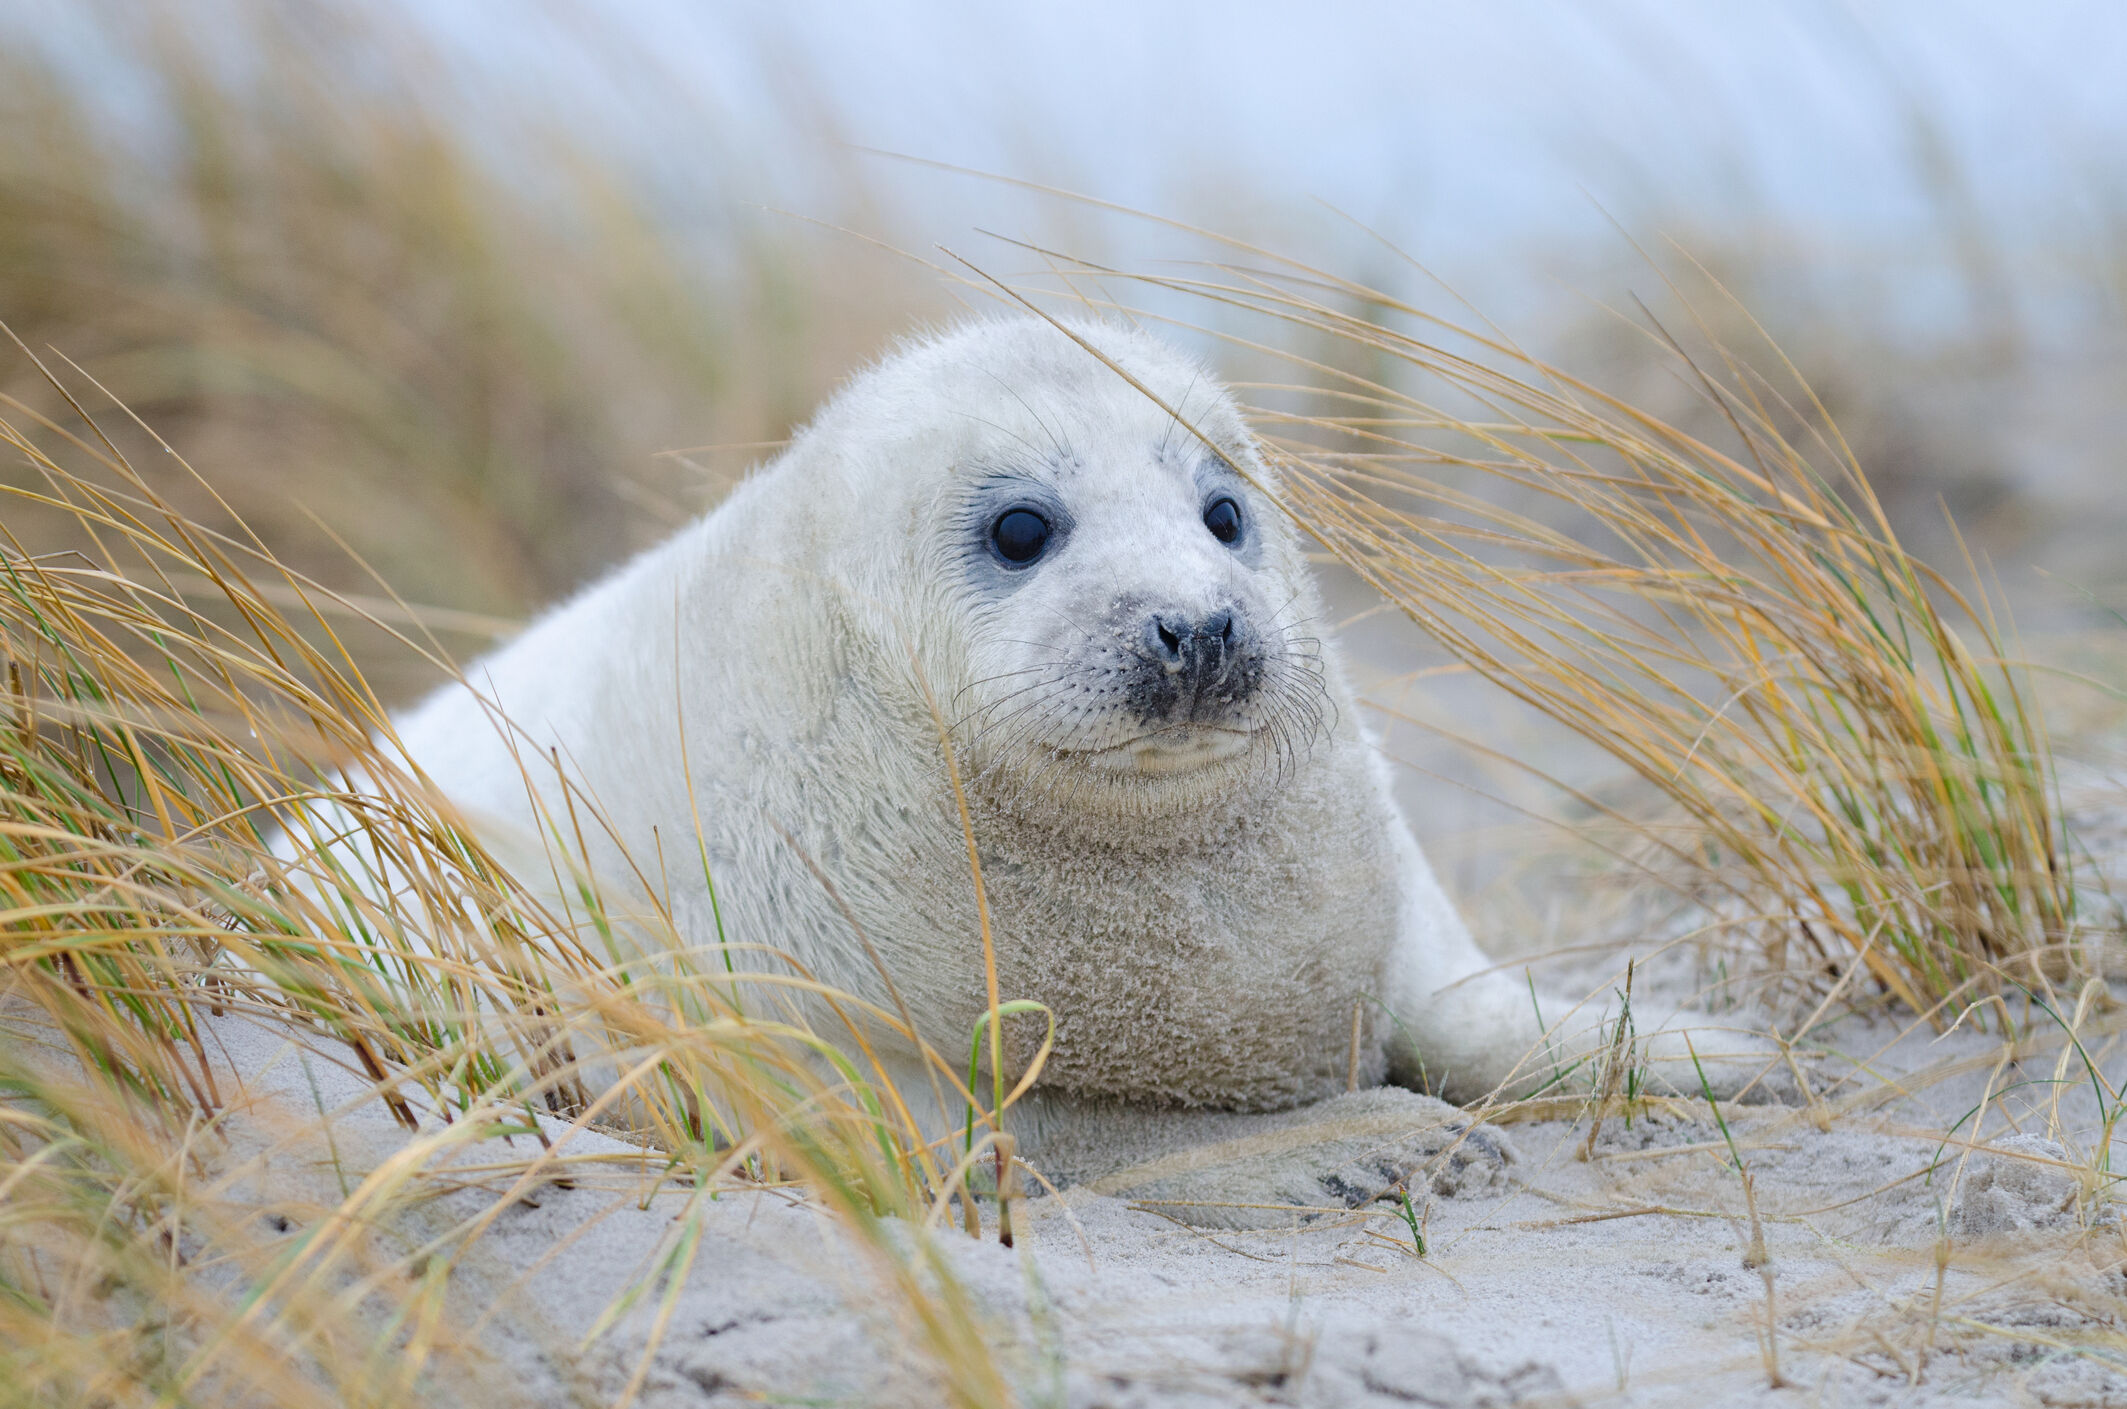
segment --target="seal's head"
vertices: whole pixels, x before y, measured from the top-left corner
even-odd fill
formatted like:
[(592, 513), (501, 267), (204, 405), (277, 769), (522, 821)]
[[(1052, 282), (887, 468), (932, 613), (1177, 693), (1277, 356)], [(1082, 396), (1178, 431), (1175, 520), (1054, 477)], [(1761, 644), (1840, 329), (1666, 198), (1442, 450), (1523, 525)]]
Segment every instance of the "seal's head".
[(879, 558), (896, 567), (870, 587), (875, 599), (894, 598), (965, 767), (1001, 805), (1027, 813), (1162, 818), (1254, 796), (1288, 776), (1318, 742), (1328, 713), (1313, 591), (1292, 527), (1270, 497), (1276, 486), (1230, 398), (1201, 365), (1146, 334), (1097, 322), (1057, 326), (1033, 319), (976, 324), (907, 350), (854, 383), (813, 428), (845, 448), (851, 494), (868, 497)]

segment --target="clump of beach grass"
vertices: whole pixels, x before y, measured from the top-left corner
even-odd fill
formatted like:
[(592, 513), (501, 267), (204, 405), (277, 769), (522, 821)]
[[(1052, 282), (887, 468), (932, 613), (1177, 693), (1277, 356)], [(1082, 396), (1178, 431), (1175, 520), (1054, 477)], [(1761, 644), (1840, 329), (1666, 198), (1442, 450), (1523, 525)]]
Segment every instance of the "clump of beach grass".
[(2045, 729), (2012, 632), (1969, 559), (1953, 578), (1905, 550), (1837, 429), (1794, 377), (1769, 376), (1716, 340), (1693, 345), (1646, 314), (1637, 325), (1718, 414), (1728, 436), (1719, 444), (1683, 433), (1533, 354), (1490, 326), (1465, 326), (1394, 294), (1198, 230), (1219, 252), (1176, 273), (1116, 270), (1042, 249), (1049, 273), (1016, 281), (1008, 296), (1034, 307), (1054, 298), (1207, 332), (1238, 357), (1286, 370), (1241, 387), (1282, 484), (1281, 501), (1305, 532), (1472, 672), (1608, 755), (1659, 804), (1635, 809), (1551, 778), (1598, 823), (1621, 825), (1640, 843), (1629, 863), (1706, 907), (1773, 971), (1797, 977), (1820, 997), (1855, 989), (1857, 975), (1934, 1021), (2095, 972), (2061, 822)]
[[(880, 1277), (946, 1403), (1009, 1402), (977, 1315), (931, 1241), (893, 1233), (892, 1223), (936, 1226), (958, 1204), (979, 1227), (968, 1173), (993, 1156), (1002, 1090), (970, 1082), (968, 1137), (929, 1145), (875, 1061), (866, 1035), (902, 1023), (759, 956), (757, 944), (689, 949), (660, 914), (630, 922), (666, 926), (661, 963), (617, 951), (594, 888), (567, 914), (522, 888), (393, 755), (388, 717), (340, 640), (358, 622), (446, 665), (418, 629), (402, 634), (281, 563), (241, 527), (224, 534), (176, 512), (65, 389), (81, 439), (12, 407), (0, 420), (0, 443), (36, 472), (36, 486), (0, 492), (74, 524), (82, 549), (37, 553), (0, 531), (0, 1254), (0, 1400), (12, 1403), (407, 1403), (493, 1373), (449, 1335), (448, 1270), (521, 1192), (573, 1176), (566, 1130), (617, 1125), (657, 1157), (668, 1184), (695, 1190), (663, 1256), (611, 1316), (643, 1308), (650, 1338), (627, 1394), (638, 1388), (700, 1243), (701, 1194), (732, 1184), (790, 1183), (831, 1211)], [(343, 1171), (342, 1200), (308, 1207), (293, 1238), (269, 1234), (257, 1192), (227, 1166), (224, 1124), (249, 1101), (239, 1074), (217, 1059), (216, 1023), (261, 1022), (366, 1073), (374, 1099), (405, 1128), (404, 1144), (376, 1167)], [(486, 1171), (499, 1198), (411, 1251), (380, 1235), (397, 1217), (461, 1182), (449, 1167), (475, 1142), (534, 1133), (543, 1148)], [(845, 1020), (831, 1040), (807, 1021), (823, 1011)], [(951, 1059), (934, 1057), (941, 1081), (957, 1090)]]

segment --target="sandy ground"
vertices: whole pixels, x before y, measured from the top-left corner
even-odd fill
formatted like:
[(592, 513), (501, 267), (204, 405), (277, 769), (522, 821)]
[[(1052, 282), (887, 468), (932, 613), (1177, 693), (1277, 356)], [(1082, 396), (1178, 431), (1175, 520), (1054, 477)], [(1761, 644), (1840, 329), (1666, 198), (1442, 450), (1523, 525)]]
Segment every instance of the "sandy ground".
[[(1755, 1235), (1729, 1141), (1703, 1102), (1606, 1120), (1585, 1159), (1586, 1119), (1521, 1122), (1507, 1128), (1519, 1157), (1504, 1188), (1427, 1201), (1423, 1257), (1400, 1218), (1384, 1210), (1327, 1226), (1210, 1234), (1082, 1189), (1021, 1204), (1015, 1250), (946, 1230), (936, 1236), (1022, 1404), (1090, 1409), (1239, 1405), (1871, 1405), (2018, 1404), (2127, 1406), (2127, 1231), (2100, 1165), (2110, 1133), (2086, 1070), (2045, 1015), (2028, 1011), (2020, 1044), (1966, 1025), (1944, 1036), (1884, 1012), (1847, 1015), (1813, 1035), (1815, 1105), (1729, 1109), (1729, 1134), (1751, 1181), (1766, 1261), (1746, 1267)], [(450, 1331), (483, 1365), (466, 1404), (611, 1405), (640, 1377), (636, 1402), (654, 1409), (770, 1403), (933, 1406), (946, 1401), (916, 1328), (848, 1232), (794, 1189), (725, 1188), (711, 1197), (665, 1182), (634, 1147), (548, 1120), (547, 1138), (606, 1161), (570, 1187), (529, 1186), (447, 1274)], [(247, 1163), (266, 1218), (293, 1239), (304, 1230), (274, 1208), (328, 1208), (407, 1143), (357, 1076), (273, 1031), (224, 1018), (215, 1031), (260, 1106), (228, 1117), (229, 1161)], [(388, 1258), (491, 1206), (514, 1178), (471, 1169), (532, 1154), (530, 1136), (465, 1149), (466, 1185), (376, 1233)], [(2081, 772), (2080, 832), (2111, 860), (2127, 854), (2127, 787), (2111, 766)], [(610, 1307), (652, 1273), (691, 1225), (701, 1234), (690, 1269), (668, 1301), (655, 1290), (592, 1336)], [(2116, 1091), (2127, 1074), (2127, 1006), (2084, 1024), (2089, 1055)]]
[[(1946, 1403), (2127, 1404), (2127, 1237), (2087, 1169), (2097, 1122), (2086, 1082), (2055, 1087), (2057, 1044), (2038, 1034), (2021, 1064), (1985, 1033), (1901, 1033), (1885, 1019), (1848, 1018), (1830, 1032), (1821, 1108), (1746, 1110), (1729, 1124), (1753, 1183), (1771, 1279), (1744, 1266), (1752, 1235), (1743, 1190), (1721, 1132), (1703, 1106), (1606, 1122), (1589, 1160), (1578, 1157), (1588, 1125), (1561, 1120), (1512, 1126), (1520, 1160), (1505, 1190), (1430, 1202), (1423, 1259), (1401, 1220), (1386, 1214), (1279, 1232), (1205, 1234), (1115, 1200), (1075, 1192), (1022, 1205), (1018, 1248), (939, 1235), (1024, 1403), (1065, 1406)], [(628, 1146), (586, 1131), (567, 1148), (615, 1158), (610, 1174), (529, 1190), (451, 1272), (450, 1315), (492, 1361), (482, 1403), (611, 1404), (637, 1372), (658, 1306), (654, 1293), (587, 1347), (586, 1332), (675, 1238), (692, 1203), (703, 1238), (639, 1388), (646, 1407), (781, 1403), (930, 1405), (944, 1402), (912, 1331), (846, 1233), (792, 1190), (657, 1191)], [(226, 1025), (222, 1036), (259, 1091), (314, 1110), (361, 1102), (362, 1084), (313, 1056), (301, 1062), (275, 1033)], [(333, 1178), (357, 1181), (405, 1141), (370, 1101), (334, 1117)], [(490, 1205), (502, 1185), (476, 1180), (385, 1237), (406, 1243)], [(327, 1152), (314, 1140), (282, 1149), (261, 1185), (326, 1187)], [(1992, 1083), (1982, 1148), (1956, 1124)], [(464, 1162), (524, 1156), (527, 1136), (513, 1149), (473, 1147)]]

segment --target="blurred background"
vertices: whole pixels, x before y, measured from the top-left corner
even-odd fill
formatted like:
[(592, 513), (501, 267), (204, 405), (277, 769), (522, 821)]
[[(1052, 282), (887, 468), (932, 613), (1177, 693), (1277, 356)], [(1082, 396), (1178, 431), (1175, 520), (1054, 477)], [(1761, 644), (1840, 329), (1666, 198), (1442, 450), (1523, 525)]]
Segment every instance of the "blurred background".
[[(2072, 642), (2122, 628), (2127, 552), (2127, 8), (2104, 0), (1855, 0), (1245, 4), (605, 0), (0, 0), (0, 319), (59, 372), (156, 487), (211, 523), (228, 521), (208, 485), (282, 556), (344, 591), (401, 593), (459, 657), (707, 505), (793, 429), (837, 379), (911, 328), (956, 314), (971, 294), (932, 268), (1039, 269), (1017, 239), (1141, 269), (1204, 249), (1170, 227), (1032, 189), (1043, 184), (1207, 227), (1507, 330), (1518, 342), (1685, 426), (1712, 414), (1632, 323), (1694, 307), (1717, 335), (1752, 342), (1747, 308), (1815, 390), (1877, 484), (1902, 536), (1951, 568), (1963, 561), (1945, 508), (2032, 636)], [(83, 422), (13, 347), (0, 354), (7, 418), (40, 436), (85, 435)], [(378, 652), (379, 685), (404, 700), (428, 679), (406, 652)], [(67, 546), (19, 502), (3, 527), (29, 552)], [(115, 398), (204, 476), (205, 485), (110, 402)]]

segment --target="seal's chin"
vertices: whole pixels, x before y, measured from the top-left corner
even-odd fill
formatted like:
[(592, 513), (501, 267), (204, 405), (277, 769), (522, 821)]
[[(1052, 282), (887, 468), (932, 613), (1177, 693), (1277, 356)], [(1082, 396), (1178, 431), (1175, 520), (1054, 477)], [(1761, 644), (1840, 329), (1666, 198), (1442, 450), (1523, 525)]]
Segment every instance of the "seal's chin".
[(1109, 773), (1142, 776), (1168, 776), (1195, 771), (1238, 756), (1249, 748), (1252, 736), (1246, 731), (1211, 727), (1180, 727), (1155, 731), (1117, 746), (1080, 753), (1080, 760), (1090, 768)]

